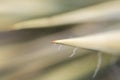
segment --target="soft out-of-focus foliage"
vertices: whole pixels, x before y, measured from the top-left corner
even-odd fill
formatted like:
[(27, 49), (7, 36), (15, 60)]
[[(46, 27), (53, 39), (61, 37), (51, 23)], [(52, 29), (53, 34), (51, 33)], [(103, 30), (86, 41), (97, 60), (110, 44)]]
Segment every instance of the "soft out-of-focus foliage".
[[(0, 56), (0, 80), (81, 80), (86, 79), (84, 80), (89, 80), (93, 79), (93, 75), (97, 65), (97, 58), (98, 51), (90, 50), (79, 48), (77, 48), (76, 54), (72, 57), (68, 57), (72, 54), (75, 47), (54, 44), (50, 43), (54, 40), (62, 39), (67, 38), (81, 37), (86, 35), (95, 34), (100, 32), (104, 32), (119, 29), (120, 25), (119, 21), (120, 16), (118, 15), (120, 11), (119, 8), (119, 1), (115, 1), (111, 2), (111, 0), (0, 0)], [(95, 80), (118, 80), (120, 79), (119, 74), (119, 57), (113, 54), (108, 54), (104, 53), (103, 55), (102, 53), (102, 63), (99, 71), (95, 78)], [(45, 28), (37, 23), (37, 29), (33, 24), (35, 23), (30, 22), (31, 26), (27, 25), (28, 26), (20, 25), (20, 26), (22, 30), (15, 30), (15, 25), (18, 24), (28, 21), (35, 20), (40, 18), (40, 24), (41, 20), (45, 19), (45, 22), (41, 24), (45, 25), (49, 26)], [(54, 21), (50, 22), (48, 21), (51, 21), (50, 17), (54, 17)], [(81, 15), (82, 19), (80, 19), (80, 15), (75, 14), (79, 14), (79, 10)], [(56, 19), (56, 15), (57, 16), (63, 19)], [(73, 13), (71, 17), (70, 18), (69, 13)], [(65, 15), (65, 17), (61, 17), (61, 14)], [(104, 5), (105, 6), (100, 6), (100, 5)], [(78, 13), (76, 10), (78, 10), (79, 9)], [(65, 21), (67, 21), (67, 25), (66, 23)], [(96, 17), (92, 16), (95, 15)], [(106, 11), (108, 10), (109, 12)], [(84, 13), (84, 18), (83, 16)], [(88, 18), (85, 17), (87, 16)], [(80, 22), (78, 21), (81, 20)]]
[(120, 14), (119, 6), (120, 2), (120, 1), (109, 1), (111, 2), (107, 2), (99, 4), (98, 4), (91, 6), (90, 6), (86, 8), (86, 7), (81, 9), (81, 8), (77, 10), (63, 14), (51, 17), (41, 18), (43, 19), (37, 19), (25, 21), (18, 23), (17, 23), (12, 27), (15, 29), (30, 28), (40, 28), (53, 27), (57, 26), (56, 27), (61, 25), (74, 24), (82, 23), (91, 22), (99, 22), (114, 21), (120, 20), (119, 14)]
[[(0, 0), (0, 27), (1, 25), (0, 30), (10, 30), (12, 29), (11, 25), (15, 23), (20, 21), (27, 20), (34, 18), (37, 18), (45, 16), (49, 16), (51, 15), (60, 13), (72, 10), (74, 10), (80, 7), (84, 7), (90, 5), (101, 2), (104, 2), (104, 0), (96, 0), (92, 1), (87, 0), (81, 1), (83, 0), (68, 0), (70, 1), (66, 0), (30, 0), (32, 1), (26, 0), (10, 0), (12, 1), (6, 0)], [(106, 1), (108, 0), (105, 0)]]

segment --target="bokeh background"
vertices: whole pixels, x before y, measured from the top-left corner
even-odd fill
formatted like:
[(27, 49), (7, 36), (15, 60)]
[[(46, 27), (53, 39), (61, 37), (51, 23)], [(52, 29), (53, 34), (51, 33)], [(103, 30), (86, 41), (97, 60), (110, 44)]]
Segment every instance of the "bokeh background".
[[(112, 54), (103, 53), (102, 58), (102, 62), (101, 67), (97, 74), (95, 78), (92, 77), (96, 68), (98, 58), (97, 55), (98, 51), (88, 50), (87, 49), (77, 48), (76, 54), (72, 57), (68, 57), (72, 54), (75, 47), (62, 45), (54, 44), (50, 41), (61, 39), (78, 37), (88, 35), (119, 29), (120, 29), (120, 5), (119, 7), (120, 1), (118, 0), (0, 0), (0, 80), (120, 80), (120, 69), (119, 56)], [(52, 17), (54, 18), (52, 22)], [(45, 17), (45, 21), (43, 20)], [(36, 22), (37, 19), (37, 24)]]

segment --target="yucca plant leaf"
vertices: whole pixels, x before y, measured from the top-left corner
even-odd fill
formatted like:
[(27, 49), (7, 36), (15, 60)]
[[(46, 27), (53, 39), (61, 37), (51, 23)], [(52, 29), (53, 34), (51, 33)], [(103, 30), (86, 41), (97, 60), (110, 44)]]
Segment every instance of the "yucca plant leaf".
[(53, 41), (55, 43), (68, 45), (72, 46), (77, 47), (88, 49), (95, 50), (108, 53), (119, 55), (120, 49), (120, 44), (119, 46), (120, 37), (119, 39), (120, 35), (120, 30), (117, 30), (113, 31), (105, 32), (94, 35), (87, 36), (83, 37), (85, 36), (81, 37), (68, 39), (59, 40)]
[[(119, 7), (120, 1), (118, 0), (0, 0), (0, 80), (91, 80), (95, 79), (96, 80), (120, 80), (119, 73), (119, 63), (115, 63), (119, 60), (120, 45), (119, 47), (120, 27), (120, 15), (119, 17), (120, 11)], [(107, 76), (110, 76), (110, 78), (106, 79)], [(113, 73), (118, 72), (115, 74)]]
[(46, 17), (49, 16), (62, 13), (64, 12), (71, 11), (77, 9), (81, 7), (85, 7), (91, 5), (99, 3), (106, 1), (109, 1), (107, 0), (95, 0), (91, 1), (87, 0), (68, 0), (70, 1), (64, 0), (43, 0), (45, 1), (41, 0), (30, 0), (32, 1), (26, 0), (10, 0), (12, 1), (6, 0), (1, 0), (0, 3), (0, 31), (6, 31), (13, 30), (13, 29), (12, 25), (19, 22), (27, 20), (35, 19), (36, 18), (40, 18), (46, 16)]
[(103, 21), (120, 20), (119, 12), (120, 14), (119, 5), (120, 1), (110, 1), (108, 2), (102, 3), (98, 5), (95, 5), (85, 8), (70, 12), (58, 15), (52, 16), (50, 17), (37, 19), (25, 21), (18, 23), (17, 22), (14, 26), (13, 24), (13, 29), (17, 29), (32, 28), (40, 28), (53, 27), (63, 25), (72, 24), (81, 23), (90, 22)]
[[(92, 79), (93, 77), (92, 78), (95, 69), (96, 67), (97, 61), (96, 63), (97, 59), (97, 55), (94, 53), (92, 54), (90, 54), (86, 56), (84, 56), (80, 58), (80, 57), (71, 61), (64, 63), (58, 66), (53, 68), (50, 70), (46, 71), (43, 75), (36, 79), (34, 80), (54, 80), (58, 79), (56, 80), (62, 80), (60, 79), (65, 80), (80, 80), (84, 79), (89, 80), (87, 79)], [(103, 63), (101, 65), (101, 69), (105, 68), (106, 67), (111, 64), (112, 56), (110, 55), (104, 54), (103, 57)]]

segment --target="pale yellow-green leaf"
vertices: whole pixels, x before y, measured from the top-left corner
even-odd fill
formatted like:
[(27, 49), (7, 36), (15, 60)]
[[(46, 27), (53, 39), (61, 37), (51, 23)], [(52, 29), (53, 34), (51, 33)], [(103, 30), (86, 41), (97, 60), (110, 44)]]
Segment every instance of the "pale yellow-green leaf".
[(30, 20), (36, 18), (40, 18), (44, 16), (48, 16), (69, 11), (80, 8), (81, 7), (85, 7), (89, 5), (94, 5), (92, 4), (100, 3), (105, 1), (109, 1), (107, 0), (95, 0), (91, 1), (87, 0), (68, 0), (70, 1), (66, 0), (0, 0), (0, 31), (4, 31), (13, 30), (12, 25), (18, 22), (20, 22), (26, 20)]
[(120, 43), (119, 45), (120, 37), (120, 30), (113, 30), (115, 31), (110, 31), (97, 34), (86, 36), (74, 38), (68, 39), (67, 39), (52, 41), (59, 44), (63, 44), (77, 47), (88, 49), (95, 50), (108, 53), (116, 55), (120, 55), (119, 52), (120, 54)]
[(120, 11), (119, 7), (120, 1), (116, 0), (113, 1), (111, 1), (95, 5), (85, 8), (77, 10), (78, 11), (73, 11), (68, 13), (62, 14), (55, 16), (53, 16), (45, 18), (31, 20), (25, 21), (18, 23), (17, 22), (14, 26), (13, 24), (13, 29), (17, 29), (32, 28), (43, 28), (57, 26), (70, 24), (81, 23), (95, 22), (98, 21), (96, 22), (101, 21), (99, 22), (103, 21), (120, 20), (120, 15), (119, 17)]
[[(65, 80), (73, 80), (77, 79), (82, 80), (84, 78), (87, 80), (94, 77), (92, 77), (92, 76), (96, 67), (97, 63), (97, 54), (90, 54), (86, 56), (84, 56), (82, 57), (69, 62), (67, 62), (64, 64), (63, 64), (51, 69), (51, 70), (47, 72), (38, 78), (34, 80), (62, 80), (60, 79)], [(106, 67), (107, 66), (111, 64), (111, 62), (112, 56), (104, 54), (102, 60), (101, 69)], [(88, 76), (89, 75), (88, 79), (86, 76)]]

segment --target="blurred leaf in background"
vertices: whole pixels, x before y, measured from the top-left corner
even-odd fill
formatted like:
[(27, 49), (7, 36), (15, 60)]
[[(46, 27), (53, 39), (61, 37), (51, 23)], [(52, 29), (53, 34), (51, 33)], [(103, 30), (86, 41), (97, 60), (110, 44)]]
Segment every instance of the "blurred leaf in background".
[[(95, 34), (116, 30), (118, 31), (118, 34), (106, 41), (112, 41), (111, 44), (115, 45), (114, 43), (118, 44), (118, 51), (119, 49), (119, 37), (120, 17), (119, 13), (120, 13), (119, 5), (120, 1), (118, 0), (0, 0), (0, 57), (0, 80), (94, 80), (92, 79), (99, 80), (119, 80), (120, 78), (119, 76), (120, 70), (119, 56), (105, 52), (102, 55), (102, 62), (100, 66), (100, 69), (94, 79), (93, 76), (96, 69), (98, 62), (98, 58), (97, 53), (102, 50), (97, 51), (91, 48), (92, 46), (100, 44), (96, 37), (92, 43), (97, 42), (93, 45), (86, 45), (90, 49), (85, 49), (82, 47), (77, 48), (76, 53), (73, 57), (68, 57), (73, 53), (76, 46), (69, 46), (50, 43), (54, 40), (65, 39), (73, 39), (76, 37), (83, 37), (87, 35), (97, 35)], [(113, 46), (112, 49), (117, 50), (115, 46)], [(106, 38), (101, 38), (102, 41), (106, 40)], [(112, 53), (108, 47), (107, 51)], [(118, 40), (114, 42), (114, 37)], [(100, 46), (104, 50), (106, 47)], [(111, 36), (105, 36), (110, 38)], [(89, 41), (89, 39), (86, 40)], [(76, 42), (77, 45), (77, 41)]]

